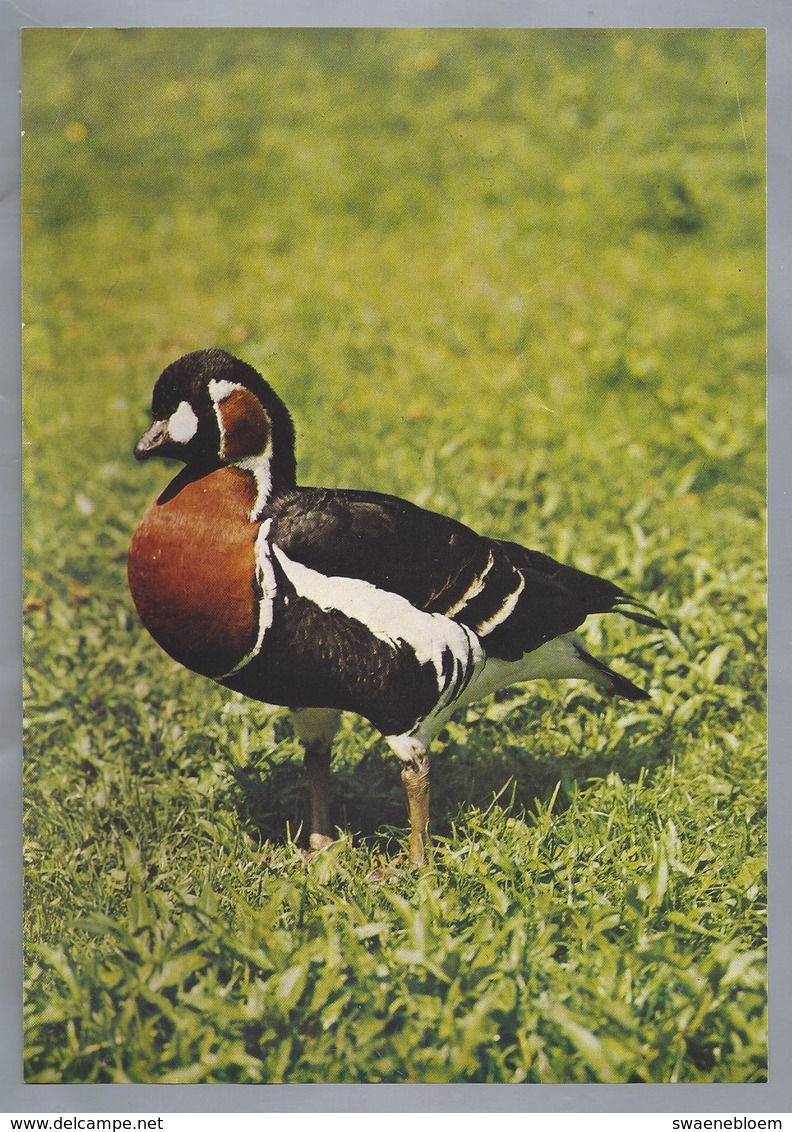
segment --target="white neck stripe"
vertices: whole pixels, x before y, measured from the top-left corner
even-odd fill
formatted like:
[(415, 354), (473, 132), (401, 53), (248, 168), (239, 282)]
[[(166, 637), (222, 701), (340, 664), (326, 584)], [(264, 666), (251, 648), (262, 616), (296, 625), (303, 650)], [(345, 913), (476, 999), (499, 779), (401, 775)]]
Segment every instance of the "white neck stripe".
[[(253, 474), (256, 485), (256, 498), (249, 517), (253, 521), (260, 514), (270, 497), (272, 486), (272, 440), (271, 435), (263, 452), (241, 458), (228, 465)], [(220, 436), (219, 456), (222, 461), (226, 459), (225, 428), (220, 404), (235, 391), (245, 389), (243, 385), (225, 380), (213, 380), (207, 383), (217, 420)]]
[(254, 456), (244, 457), (229, 466), (236, 467), (253, 475), (256, 485), (256, 498), (249, 517), (254, 520), (259, 516), (269, 499), (272, 488), (272, 474), (271, 470), (272, 456), (272, 443), (270, 438), (263, 453)]
[(256, 539), (255, 546), (256, 577), (261, 593), (258, 609), (258, 624), (256, 640), (251, 648), (231, 670), (224, 674), (224, 678), (232, 675), (247, 666), (261, 651), (266, 633), (272, 625), (276, 592), (276, 581), (270, 554), (270, 546), (268, 540), (272, 520), (268, 519), (261, 526)]
[(226, 380), (214, 380), (209, 381), (208, 388), (213, 405), (218, 425), (220, 440), (219, 456), (222, 461), (225, 457), (225, 430), (220, 405), (234, 390), (242, 387)]
[(234, 383), (227, 380), (221, 380), (211, 379), (208, 384), (209, 393), (213, 401), (216, 405), (227, 398), (233, 391), (242, 388), (238, 383)]

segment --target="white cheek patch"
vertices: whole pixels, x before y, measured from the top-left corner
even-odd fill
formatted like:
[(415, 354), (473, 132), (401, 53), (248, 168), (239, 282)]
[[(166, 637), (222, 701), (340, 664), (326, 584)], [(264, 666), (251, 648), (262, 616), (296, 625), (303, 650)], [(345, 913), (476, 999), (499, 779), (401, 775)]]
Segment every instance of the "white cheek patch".
[(194, 437), (198, 428), (198, 419), (193, 409), (187, 401), (182, 401), (167, 422), (167, 429), (170, 439), (176, 443), (186, 443)]

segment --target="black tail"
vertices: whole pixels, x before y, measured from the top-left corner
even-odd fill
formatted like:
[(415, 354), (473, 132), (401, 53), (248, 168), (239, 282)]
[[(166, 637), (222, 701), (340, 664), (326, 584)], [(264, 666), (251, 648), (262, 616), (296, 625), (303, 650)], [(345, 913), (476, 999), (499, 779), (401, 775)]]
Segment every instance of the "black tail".
[(526, 564), (565, 587), (587, 613), (617, 612), (642, 625), (652, 628), (665, 630), (669, 627), (663, 623), (649, 606), (635, 598), (610, 581), (600, 577), (560, 563), (540, 552), (524, 548), (516, 544), (500, 541), (500, 545), (504, 548), (515, 566)]
[(611, 607), (611, 611), (617, 612), (642, 625), (652, 628), (665, 630), (669, 627), (659, 619), (651, 608), (623, 591), (619, 591)]
[(579, 641), (575, 640), (574, 645), (578, 654), (588, 667), (596, 671), (596, 675), (592, 672), (591, 681), (612, 694), (619, 695), (631, 701), (645, 700), (650, 698), (649, 693), (626, 678), (610, 669), (607, 665), (593, 656), (581, 645)]

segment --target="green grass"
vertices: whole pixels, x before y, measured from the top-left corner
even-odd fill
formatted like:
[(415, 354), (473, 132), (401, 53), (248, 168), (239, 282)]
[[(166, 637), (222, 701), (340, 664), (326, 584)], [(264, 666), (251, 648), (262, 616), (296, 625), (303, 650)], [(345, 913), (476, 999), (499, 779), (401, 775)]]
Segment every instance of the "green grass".
[[(43, 1082), (405, 1082), (760, 1081), (765, 1079), (764, 82), (762, 32), (34, 31), (24, 35), (26, 816), (27, 1080)], [(393, 491), (611, 578), (654, 605), (672, 631), (650, 632), (616, 618), (592, 619), (585, 632), (593, 648), (653, 692), (649, 704), (608, 703), (583, 684), (518, 686), (470, 708), (447, 727), (433, 755), (433, 865), (419, 876), (404, 865), (406, 809), (393, 758), (365, 722), (345, 718), (336, 760), (338, 844), (306, 863), (298, 844), (304, 814), (299, 749), (286, 713), (244, 701), (175, 666), (143, 632), (126, 591), (125, 553), (139, 514), (173, 471), (131, 460), (156, 374), (182, 351), (220, 344), (262, 369), (294, 411), (302, 481)]]

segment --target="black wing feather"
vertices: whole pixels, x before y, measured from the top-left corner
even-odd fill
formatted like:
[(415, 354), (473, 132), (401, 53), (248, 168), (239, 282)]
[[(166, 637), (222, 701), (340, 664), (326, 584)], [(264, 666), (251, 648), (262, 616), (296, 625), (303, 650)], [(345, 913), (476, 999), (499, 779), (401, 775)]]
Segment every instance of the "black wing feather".
[(420, 508), (397, 497), (370, 492), (299, 488), (276, 498), (267, 514), (272, 518), (272, 538), (290, 558), (327, 576), (357, 577), (404, 597), (421, 610), (446, 614), (480, 634), (489, 655), (513, 661), (549, 640), (578, 628), (589, 614), (617, 611), (646, 625), (663, 627), (650, 610), (611, 582), (560, 563), (546, 555), (511, 542), (486, 538), (455, 520)]

